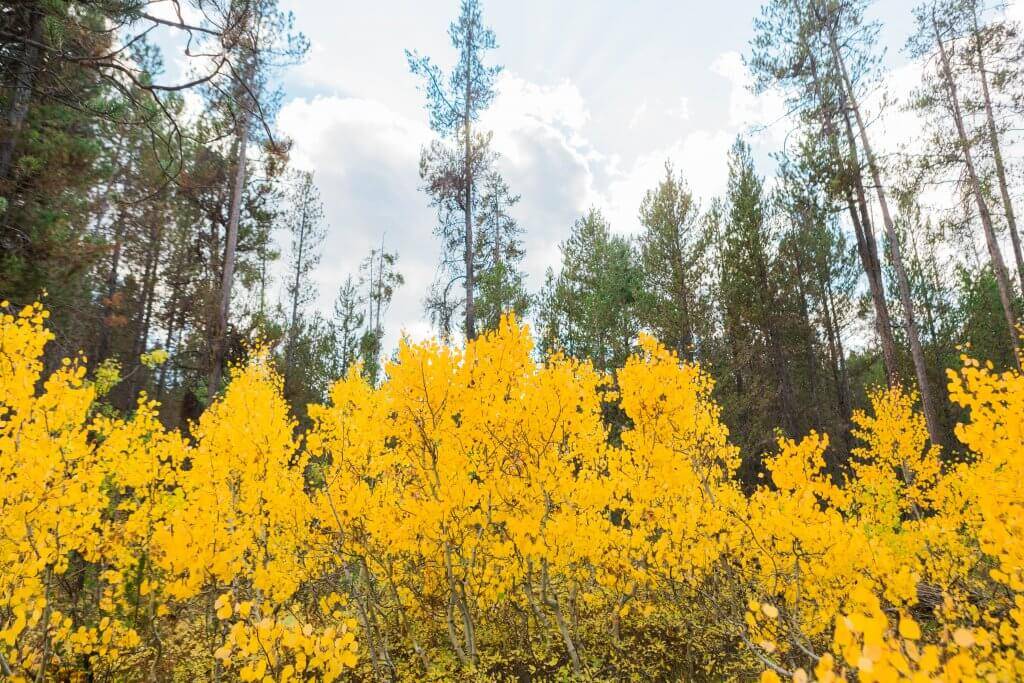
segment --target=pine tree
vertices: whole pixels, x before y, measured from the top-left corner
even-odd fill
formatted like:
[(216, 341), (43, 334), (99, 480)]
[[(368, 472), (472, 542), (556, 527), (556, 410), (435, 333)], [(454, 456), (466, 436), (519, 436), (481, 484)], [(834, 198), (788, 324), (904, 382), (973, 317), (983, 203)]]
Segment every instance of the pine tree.
[(928, 374), (908, 278), (880, 162), (874, 150), (862, 102), (865, 88), (877, 79), (879, 59), (877, 51), (878, 25), (865, 19), (866, 0), (773, 0), (763, 10), (756, 27), (752, 65), (762, 88), (778, 83), (788, 88), (791, 102), (811, 120), (818, 124), (831, 144), (840, 177), (849, 179), (847, 200), (876, 311), (876, 321), (890, 384), (897, 381), (897, 362), (882, 280), (882, 269), (871, 224), (866, 188), (873, 187), (882, 220), (905, 331), (930, 436), (937, 443), (943, 443), (944, 431), (938, 417), (936, 396)]
[[(899, 363), (878, 245), (868, 200), (867, 183), (863, 172), (860, 150), (844, 88), (834, 76), (833, 56), (822, 36), (821, 26), (814, 20), (812, 4), (818, 0), (774, 0), (764, 6), (760, 17), (755, 22), (756, 33), (750, 63), (759, 92), (776, 86), (784, 89), (790, 106), (801, 122), (827, 143), (827, 166), (823, 170), (831, 179), (831, 192), (836, 202), (846, 207), (856, 240), (857, 250), (866, 279), (874, 312), (875, 329), (882, 354), (886, 378), (890, 385), (898, 381)], [(867, 77), (867, 63), (857, 68), (855, 79)]]
[(291, 180), (292, 183), (286, 215), (286, 224), (291, 240), (286, 294), (288, 298), (288, 328), (284, 360), (284, 374), (286, 395), (291, 386), (295, 365), (295, 345), (305, 325), (304, 317), (305, 309), (317, 294), (315, 284), (311, 280), (312, 273), (319, 263), (321, 246), (326, 235), (323, 206), (311, 172), (297, 172)]
[[(1024, 296), (1024, 252), (1017, 223), (1017, 216), (1010, 189), (1004, 153), (1005, 139), (1009, 125), (997, 122), (995, 97), (1001, 94), (1019, 99), (1021, 79), (1021, 60), (1024, 53), (1020, 39), (1020, 26), (1005, 17), (1005, 7), (996, 7), (998, 15), (987, 23), (982, 23), (983, 3), (979, 0), (962, 0), (958, 16), (967, 15), (966, 38), (969, 43), (963, 62), (970, 75), (980, 88), (981, 106), (985, 121), (983, 138), (991, 157), (1013, 252), (1022, 296)], [(1007, 118), (1012, 122), (1015, 113), (1011, 110)]]
[(335, 380), (345, 377), (358, 359), (361, 332), (366, 320), (364, 308), (366, 302), (353, 278), (350, 274), (339, 289), (335, 300), (331, 325), (332, 343), (333, 349), (331, 375)]
[(936, 74), (923, 87), (916, 100), (918, 109), (931, 113), (938, 109), (940, 118), (948, 117), (953, 126), (955, 143), (953, 147), (957, 166), (962, 165), (966, 191), (976, 207), (989, 256), (991, 268), (997, 283), (1010, 346), (1016, 359), (1019, 341), (1012, 285), (996, 232), (989, 201), (977, 163), (975, 136), (969, 129), (964, 112), (959, 74), (954, 71), (954, 61), (958, 48), (971, 49), (971, 43), (961, 40), (966, 28), (973, 25), (974, 16), (967, 14), (958, 2), (933, 0), (915, 10), (918, 33), (909, 40), (912, 55), (934, 64)]
[[(816, 429), (842, 434), (848, 429), (853, 408), (852, 381), (848, 367), (846, 330), (852, 319), (858, 277), (856, 255), (837, 221), (838, 209), (829, 195), (828, 180), (823, 171), (829, 164), (827, 146), (812, 136), (800, 140), (795, 157), (779, 155), (779, 187), (774, 196), (774, 203), (786, 219), (787, 226), (782, 237), (780, 249), (797, 304), (798, 328), (804, 355), (803, 370), (806, 377), (803, 399), (813, 401), (809, 411), (816, 416)], [(819, 364), (825, 368), (824, 377), (818, 376)], [(824, 392), (833, 399), (830, 410)]]
[(730, 152), (728, 189), (726, 200), (726, 228), (721, 255), (723, 274), (720, 295), (732, 312), (733, 324), (744, 330), (742, 341), (757, 358), (764, 358), (768, 361), (770, 395), (778, 404), (781, 425), (791, 434), (796, 434), (800, 426), (792, 377), (783, 339), (782, 304), (778, 281), (773, 276), (774, 250), (777, 246), (768, 205), (764, 196), (762, 179), (756, 174), (749, 146), (741, 139), (737, 139)]
[(621, 366), (633, 349), (640, 326), (637, 314), (642, 288), (642, 274), (634, 247), (624, 237), (612, 234), (609, 224), (598, 210), (592, 208), (585, 216), (577, 220), (568, 239), (561, 244), (562, 260), (560, 273), (549, 273), (539, 306), (538, 321), (543, 345), (549, 349), (560, 349), (572, 356), (591, 360), (598, 369), (609, 370)]
[(664, 177), (655, 190), (647, 191), (640, 208), (640, 221), (644, 228), (639, 239), (640, 262), (643, 268), (644, 292), (641, 316), (644, 326), (652, 331), (660, 340), (674, 348), (680, 357), (691, 361), (700, 356), (701, 342), (710, 331), (709, 311), (710, 303), (707, 299), (704, 280), (709, 268), (708, 251), (709, 237), (700, 218), (698, 205), (681, 175), (677, 176), (670, 163), (666, 163)]
[(520, 199), (520, 195), (513, 195), (504, 179), (494, 170), (487, 173), (481, 190), (479, 211), (477, 215), (476, 266), (477, 293), (474, 299), (480, 331), (496, 330), (503, 314), (513, 312), (520, 321), (527, 315), (530, 304), (530, 299), (525, 286), (525, 277), (520, 268), (525, 254), (522, 243), (522, 230), (511, 212)]
[(383, 342), (385, 334), (384, 317), (398, 288), (404, 284), (404, 278), (397, 268), (398, 253), (386, 250), (382, 239), (381, 247), (372, 249), (360, 266), (361, 284), (366, 293), (363, 300), (366, 309), (364, 329), (359, 342), (359, 355), (363, 363), (363, 372), (371, 383), (375, 383), (381, 378)]
[(464, 287), (464, 329), (467, 339), (476, 337), (476, 311), (474, 298), (476, 289), (474, 215), (477, 204), (477, 188), (483, 176), (478, 171), (485, 143), (473, 130), (474, 125), (495, 97), (494, 83), (501, 68), (484, 64), (485, 53), (497, 47), (494, 32), (483, 24), (480, 0), (462, 0), (460, 15), (449, 29), (452, 45), (459, 53), (458, 63), (446, 81), (440, 69), (427, 57), (408, 51), (406, 55), (411, 71), (423, 78), (431, 129), (452, 146), (448, 151), (435, 146), (425, 150), (421, 164), (421, 176), (428, 180), (428, 190), (436, 203), (439, 195), (431, 188), (434, 182), (430, 178), (440, 175), (446, 179), (444, 201), (456, 203), (463, 219), (457, 228), (443, 219), (440, 231), (447, 237), (458, 235), (461, 239), (461, 277)]
[[(223, 23), (235, 28), (230, 34), (221, 37), (222, 42), (226, 40), (233, 63), (230, 77), (224, 87), (212, 81), (221, 106), (226, 108), (231, 126), (233, 167), (230, 179), (230, 196), (225, 231), (225, 246), (217, 302), (211, 327), (209, 389), (211, 395), (219, 391), (227, 353), (228, 320), (230, 315), (232, 290), (234, 284), (243, 197), (246, 187), (248, 145), (256, 137), (253, 124), (262, 124), (264, 132), (270, 133), (267, 116), (271, 111), (276, 94), (269, 86), (269, 76), (273, 69), (302, 59), (309, 48), (304, 37), (293, 30), (293, 17), (279, 8), (277, 0), (251, 0), (241, 3), (231, 0), (222, 0), (222, 4), (211, 10), (221, 15)], [(273, 136), (269, 134), (267, 140), (273, 153)]]

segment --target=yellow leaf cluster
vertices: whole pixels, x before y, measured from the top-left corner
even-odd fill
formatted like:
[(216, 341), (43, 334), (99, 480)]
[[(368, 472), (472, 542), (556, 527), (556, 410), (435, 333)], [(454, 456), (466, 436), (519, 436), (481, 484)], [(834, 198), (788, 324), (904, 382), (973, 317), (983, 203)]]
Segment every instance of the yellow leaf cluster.
[[(35, 305), (0, 318), (0, 664), (13, 681), (83, 673), (119, 680), (214, 678), (249, 681), (335, 680), (354, 670), (380, 679), (497, 675), (510, 652), (521, 652), (537, 670), (551, 662), (582, 678), (608, 677), (645, 643), (650, 662), (672, 662), (673, 675), (737, 675), (765, 680), (1010, 680), (1024, 676), (1024, 381), (1018, 372), (998, 374), (968, 359), (950, 378), (951, 397), (967, 417), (957, 430), (964, 457), (947, 457), (929, 442), (913, 396), (894, 388), (871, 393), (871, 409), (854, 415), (855, 459), (845, 471), (826, 467), (829, 435), (779, 440), (763, 485), (744, 492), (735, 477), (740, 458), (712, 398), (714, 380), (649, 337), (614, 376), (562, 355), (538, 360), (529, 330), (509, 318), (496, 330), (459, 349), (435, 343), (403, 344), (378, 387), (353, 372), (333, 385), (328, 405), (310, 407), (311, 428), (300, 434), (267, 353), (258, 348), (185, 437), (160, 426), (156, 404), (143, 395), (129, 418), (89, 410), (98, 393), (79, 360), (44, 374), (45, 310)], [(621, 428), (609, 429), (608, 411), (619, 411)]]

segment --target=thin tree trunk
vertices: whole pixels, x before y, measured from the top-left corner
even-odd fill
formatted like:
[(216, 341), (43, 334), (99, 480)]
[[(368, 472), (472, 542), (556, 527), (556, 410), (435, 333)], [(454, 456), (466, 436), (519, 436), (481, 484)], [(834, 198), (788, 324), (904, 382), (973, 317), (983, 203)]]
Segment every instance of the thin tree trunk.
[(103, 311), (103, 319), (101, 323), (100, 336), (98, 341), (94, 360), (98, 364), (105, 360), (110, 354), (111, 336), (111, 323), (109, 319), (113, 312), (113, 299), (116, 293), (119, 272), (124, 230), (124, 220), (123, 211), (119, 211), (115, 224), (113, 237), (114, 241), (110, 267), (105, 284), (105, 297)]
[[(174, 303), (172, 299), (171, 307), (171, 312), (167, 319), (167, 327), (164, 345), (163, 347), (165, 351), (170, 352), (172, 347), (176, 330), (175, 321), (175, 312), (173, 308)], [(156, 397), (157, 401), (162, 401), (164, 392), (166, 387), (166, 383), (169, 361), (165, 361), (160, 367), (156, 389)]]
[(842, 341), (842, 337), (835, 309), (834, 297), (830, 283), (825, 280), (820, 284), (822, 301), (822, 312), (824, 317), (827, 334), (833, 374), (833, 380), (836, 385), (837, 411), (844, 425), (841, 431), (844, 441), (847, 441), (846, 426), (850, 419), (852, 411), (852, 401), (850, 395), (850, 389), (845, 362), (845, 352)]
[(984, 52), (981, 40), (981, 32), (978, 22), (976, 5), (972, 2), (972, 12), (974, 23), (974, 45), (978, 63), (978, 70), (986, 118), (986, 126), (1004, 211), (1015, 258), (1022, 294), (1024, 294), (1024, 257), (1013, 204), (1009, 190), (997, 127), (995, 123), (987, 73), (985, 67)]
[(807, 298), (806, 283), (804, 277), (804, 270), (801, 266), (799, 257), (793, 259), (796, 273), (797, 293), (799, 303), (801, 319), (805, 329), (804, 342), (804, 350), (806, 359), (811, 402), (809, 407), (817, 429), (823, 429), (821, 414), (821, 407), (817, 361), (818, 355), (815, 351), (817, 337), (810, 316)]
[(944, 441), (934, 398), (916, 323), (909, 282), (903, 261), (898, 238), (890, 211), (878, 164), (871, 148), (864, 121), (844, 62), (834, 33), (829, 31), (828, 36), (831, 49), (850, 106), (857, 124), (865, 155), (874, 184), (888, 239), (893, 268), (896, 275), (901, 302), (904, 310), (905, 324), (919, 386), (922, 407), (931, 442), (942, 445)]
[(292, 377), (292, 367), (298, 324), (299, 289), (301, 284), (302, 266), (304, 256), (307, 226), (307, 208), (305, 203), (302, 208), (299, 227), (298, 244), (292, 287), (291, 316), (289, 321), (288, 342), (285, 357), (285, 380), (286, 396)]
[(932, 24), (935, 40), (939, 51), (942, 76), (949, 102), (949, 106), (956, 127), (970, 186), (980, 217), (997, 285), (1010, 340), (1011, 348), (1016, 363), (1020, 368), (1020, 360), (1018, 352), (1018, 335), (1012, 301), (1013, 296), (1005, 263), (998, 242), (987, 201), (985, 200), (974, 162), (971, 143), (967, 135), (960, 106), (957, 86), (951, 70), (949, 56), (941, 36), (933, 7), (932, 14)]
[(14, 159), (14, 152), (19, 141), (22, 127), (27, 116), (41, 55), (41, 45), (43, 40), (44, 18), (42, 10), (37, 6), (28, 10), (28, 19), (20, 64), (14, 77), (13, 90), (5, 122), (5, 129), (0, 140), (0, 180), (9, 179)]
[(381, 313), (384, 295), (383, 276), (386, 264), (385, 255), (385, 246), (384, 237), (382, 234), (377, 275), (376, 295), (374, 318), (374, 329), (376, 336), (378, 346), (377, 351), (379, 353), (381, 349), (379, 347), (382, 341), (383, 331)]
[(469, 341), (476, 337), (475, 325), (475, 303), (474, 299), (475, 279), (473, 252), (473, 221), (472, 202), (473, 186), (472, 171), (470, 122), (468, 116), (468, 105), (467, 107), (466, 121), (465, 160), (465, 205), (464, 209), (465, 253), (464, 261), (466, 274), (465, 281), (466, 302), (465, 307), (465, 324), (466, 336)]
[(796, 401), (789, 369), (779, 337), (776, 315), (779, 307), (775, 289), (769, 277), (766, 257), (758, 244), (754, 254), (760, 287), (761, 307), (764, 317), (762, 321), (763, 331), (768, 342), (770, 358), (779, 388), (779, 396), (785, 424), (789, 436), (795, 436), (799, 429), (796, 411)]
[(208, 391), (210, 398), (220, 390), (224, 364), (226, 356), (227, 328), (235, 266), (242, 197), (244, 191), (246, 176), (247, 146), (250, 120), (250, 114), (243, 109), (239, 114), (241, 119), (238, 125), (236, 163), (227, 230), (224, 263), (220, 287), (220, 300), (216, 315), (214, 331), (213, 350)]
[(694, 361), (694, 337), (690, 303), (691, 295), (686, 279), (681, 230), (677, 222), (674, 228), (674, 238), (673, 242), (677, 272), (677, 287), (678, 297), (677, 306), (682, 315), (682, 324), (679, 353), (680, 357), (686, 359), (689, 363)]
[(471, 340), (476, 337), (475, 322), (475, 306), (474, 295), (475, 283), (473, 237), (473, 190), (471, 116), (472, 88), (473, 79), (471, 74), (473, 37), (471, 26), (467, 39), (467, 52), (464, 65), (467, 72), (465, 76), (464, 119), (465, 135), (464, 150), (465, 200), (464, 212), (465, 246), (465, 267), (466, 271), (465, 286), (466, 295), (465, 310), (466, 339)]
[[(552, 594), (548, 600), (548, 605), (553, 611), (558, 629), (565, 645), (570, 661), (574, 673), (578, 675), (582, 672), (582, 666), (578, 650), (576, 646), (568, 623), (565, 618), (560, 602), (559, 598), (556, 594)], [(543, 562), (541, 571), (543, 584), (547, 585), (549, 581), (546, 561)]]
[[(875, 327), (881, 347), (887, 382), (891, 387), (896, 381), (898, 364), (895, 343), (892, 332), (892, 326), (882, 278), (877, 248), (866, 207), (865, 193), (861, 179), (855, 141), (848, 117), (844, 114), (848, 150), (845, 156), (840, 149), (838, 134), (832, 121), (827, 112), (823, 112), (821, 122), (824, 131), (837, 164), (843, 164), (845, 160), (848, 167), (846, 172), (852, 174), (851, 182), (844, 185), (847, 206), (854, 229), (860, 260), (869, 284), (869, 289), (875, 314)], [(816, 61), (812, 58), (811, 65), (816, 93), (824, 109), (825, 103)], [(857, 207), (859, 203), (862, 213), (858, 216)], [(858, 200), (855, 204), (854, 192)], [(862, 224), (861, 215), (866, 220)]]
[(908, 237), (913, 259), (917, 264), (919, 279), (923, 291), (921, 296), (925, 329), (929, 339), (935, 342), (939, 340), (939, 336), (935, 311), (935, 306), (930, 285), (934, 286), (934, 282), (929, 282), (926, 270), (926, 259), (922, 255), (915, 235), (911, 233)]
[(497, 274), (501, 276), (501, 280), (497, 285), (497, 305), (496, 310), (498, 317), (494, 322), (496, 325), (500, 324), (501, 317), (506, 311), (506, 304), (504, 300), (506, 278), (504, 274), (501, 244), (501, 230), (500, 208), (496, 193), (493, 198), (493, 204), (492, 211), (495, 217), (492, 228), (493, 232), (492, 241), (492, 267)]
[(867, 268), (869, 283), (873, 283), (872, 296), (877, 298), (876, 304), (883, 312), (882, 322), (878, 326), (878, 331), (885, 361), (889, 387), (897, 384), (899, 380), (898, 359), (891, 318), (885, 294), (885, 288), (878, 246), (873, 228), (858, 155), (856, 139), (848, 113), (843, 111), (851, 165), (850, 170), (853, 174), (853, 187), (859, 219), (855, 217), (855, 232), (859, 224), (865, 248), (865, 257), (868, 261)]
[[(156, 285), (158, 278), (159, 254), (162, 244), (162, 226), (157, 223), (151, 226), (145, 266), (143, 277), (142, 298), (140, 312), (140, 325), (132, 348), (131, 363), (136, 364), (140, 363), (140, 355), (145, 352), (148, 342), (152, 319), (152, 312), (156, 297)], [(138, 391), (140, 379), (137, 375), (132, 377), (127, 387), (126, 408), (130, 406)]]
[(462, 666), (468, 668), (476, 663), (462, 646), (456, 632), (455, 625), (455, 612), (457, 608), (461, 615), (465, 618), (465, 612), (459, 603), (460, 599), (452, 564), (452, 556), (450, 544), (445, 541), (444, 557), (446, 576), (448, 583), (448, 596), (446, 616), (449, 640)]
[[(728, 341), (732, 363), (732, 372), (735, 385), (736, 395), (741, 398), (744, 394), (744, 385), (741, 365), (739, 357), (739, 346), (736, 337), (734, 318), (727, 304), (723, 307), (723, 331), (725, 336)], [(719, 288), (724, 280), (724, 268), (721, 264), (721, 259), (719, 259), (718, 278)], [(721, 249), (721, 244), (719, 241), (719, 249)], [(716, 236), (716, 241), (721, 239)]]

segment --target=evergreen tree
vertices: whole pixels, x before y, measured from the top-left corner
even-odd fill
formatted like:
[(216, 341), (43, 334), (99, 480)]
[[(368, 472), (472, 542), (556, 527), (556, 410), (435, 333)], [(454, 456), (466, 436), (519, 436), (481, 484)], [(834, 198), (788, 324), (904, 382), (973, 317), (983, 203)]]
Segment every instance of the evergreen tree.
[(522, 243), (522, 229), (510, 212), (520, 200), (520, 195), (512, 195), (507, 183), (497, 172), (492, 170), (486, 174), (480, 197), (477, 231), (476, 252), (477, 292), (475, 303), (480, 331), (497, 329), (502, 315), (512, 311), (520, 321), (527, 315), (530, 304), (530, 298), (526, 291), (524, 275), (519, 268), (525, 254)]
[(331, 321), (332, 344), (333, 348), (331, 374), (334, 379), (345, 377), (356, 362), (359, 356), (361, 331), (366, 321), (366, 316), (364, 311), (365, 301), (354, 279), (350, 274), (339, 289), (333, 308), (333, 317)]
[(997, 282), (1012, 357), (1017, 358), (1019, 339), (1013, 289), (995, 227), (987, 191), (984, 187), (977, 161), (975, 134), (968, 127), (961, 92), (960, 76), (953, 68), (958, 48), (971, 49), (973, 44), (961, 39), (973, 24), (974, 15), (967, 12), (960, 2), (953, 0), (932, 0), (916, 9), (917, 32), (909, 42), (912, 55), (934, 65), (935, 75), (927, 78), (930, 69), (926, 69), (926, 82), (919, 91), (916, 101), (917, 109), (938, 117), (941, 125), (948, 119), (953, 129), (952, 153), (944, 159), (955, 159), (956, 166), (961, 167), (964, 179), (964, 190), (976, 207), (989, 256), (991, 270)]
[(599, 369), (608, 370), (621, 366), (633, 349), (640, 326), (637, 312), (642, 289), (642, 274), (634, 247), (624, 237), (612, 234), (608, 223), (598, 210), (592, 208), (585, 216), (577, 220), (568, 239), (561, 244), (562, 262), (559, 274), (549, 273), (539, 306), (538, 316), (542, 342), (546, 349), (560, 349), (572, 356), (589, 360)]
[(385, 250), (383, 239), (380, 248), (373, 248), (360, 267), (361, 283), (366, 293), (363, 302), (366, 308), (365, 327), (359, 342), (359, 355), (363, 363), (363, 373), (371, 383), (375, 383), (381, 378), (383, 342), (385, 334), (384, 317), (398, 288), (404, 284), (404, 276), (397, 270), (398, 253)]
[(643, 296), (641, 310), (642, 324), (676, 351), (681, 358), (692, 361), (701, 356), (702, 341), (710, 332), (709, 310), (711, 303), (707, 297), (704, 280), (709, 270), (709, 235), (704, 229), (697, 204), (681, 175), (677, 177), (670, 163), (666, 163), (664, 178), (655, 189), (647, 192), (640, 207), (640, 221), (644, 228), (639, 239), (640, 262), (643, 268)]
[[(964, 33), (969, 46), (963, 53), (963, 66), (978, 89), (972, 109), (980, 109), (984, 116), (982, 143), (991, 159), (1001, 202), (1002, 211), (1011, 243), (1021, 292), (1024, 297), (1024, 255), (1004, 151), (1006, 140), (1020, 114), (1018, 106), (1021, 95), (1021, 62), (1024, 52), (1019, 24), (1008, 20), (1004, 5), (996, 3), (992, 18), (986, 22), (983, 18), (985, 3), (980, 0), (962, 0), (955, 16), (968, 18)], [(999, 101), (1000, 95), (1002, 100), (1009, 100), (1009, 107)]]
[(297, 172), (293, 177), (285, 220), (291, 241), (286, 294), (288, 298), (288, 329), (284, 360), (284, 372), (286, 395), (291, 386), (295, 368), (295, 346), (304, 326), (304, 310), (316, 295), (315, 283), (311, 281), (312, 272), (320, 262), (320, 249), (326, 234), (326, 227), (324, 223), (324, 210), (311, 172)]
[[(789, 87), (791, 101), (806, 114), (817, 119), (828, 139), (834, 140), (835, 160), (846, 159), (845, 172), (854, 175), (853, 191), (849, 195), (849, 205), (876, 309), (876, 327), (882, 340), (883, 352), (890, 383), (897, 380), (896, 359), (889, 325), (874, 237), (871, 233), (866, 188), (873, 187), (881, 218), (907, 339), (929, 433), (935, 443), (944, 443), (945, 432), (938, 416), (938, 402), (929, 377), (907, 273), (880, 161), (874, 150), (862, 102), (867, 86), (878, 80), (879, 56), (877, 52), (879, 24), (865, 19), (866, 0), (774, 0), (766, 6), (758, 23), (752, 62), (761, 87), (778, 82)], [(845, 137), (847, 148), (845, 156), (838, 141), (840, 134)]]
[[(726, 198), (725, 233), (721, 241), (722, 278), (719, 295), (728, 311), (736, 346), (742, 350), (743, 373), (747, 378), (748, 390), (777, 405), (782, 427), (790, 434), (797, 435), (802, 425), (797, 412), (797, 402), (783, 336), (782, 303), (778, 280), (773, 273), (777, 235), (763, 189), (763, 181), (756, 173), (749, 146), (741, 139), (737, 139), (730, 152), (728, 189)], [(758, 411), (762, 417), (777, 417), (770, 412)], [(754, 381), (759, 387), (749, 386)]]
[(270, 77), (273, 69), (302, 60), (308, 50), (308, 44), (302, 35), (294, 31), (292, 15), (281, 10), (277, 0), (219, 0), (206, 10), (220, 17), (221, 23), (232, 26), (233, 30), (220, 38), (234, 65), (224, 83), (214, 80), (210, 82), (214, 105), (225, 112), (232, 136), (232, 169), (229, 183), (230, 191), (225, 229), (225, 244), (216, 304), (211, 326), (208, 388), (211, 394), (219, 391), (228, 349), (228, 326), (235, 275), (242, 208), (248, 170), (247, 155), (250, 142), (260, 139), (260, 129), (253, 124), (261, 124), (271, 154), (275, 153), (273, 137), (270, 133), (268, 117), (273, 111), (278, 93), (270, 87)]
[[(423, 79), (431, 128), (446, 142), (424, 150), (421, 172), (434, 202), (441, 198), (447, 205), (444, 210), (450, 212), (452, 202), (457, 205), (462, 221), (457, 227), (444, 214), (439, 229), (452, 251), (455, 241), (461, 241), (461, 273), (465, 296), (462, 306), (464, 310), (464, 331), (468, 340), (476, 337), (476, 317), (475, 296), (476, 282), (475, 211), (477, 204), (478, 186), (484, 177), (479, 171), (488, 138), (476, 135), (473, 126), (495, 97), (494, 83), (501, 67), (484, 65), (485, 53), (497, 47), (494, 32), (483, 24), (480, 0), (462, 0), (459, 18), (448, 28), (452, 44), (459, 53), (458, 63), (447, 79), (436, 65), (427, 57), (407, 51), (406, 55), (411, 71)], [(434, 187), (438, 176), (444, 179), (442, 195)], [(447, 306), (449, 301), (446, 286), (442, 303)]]

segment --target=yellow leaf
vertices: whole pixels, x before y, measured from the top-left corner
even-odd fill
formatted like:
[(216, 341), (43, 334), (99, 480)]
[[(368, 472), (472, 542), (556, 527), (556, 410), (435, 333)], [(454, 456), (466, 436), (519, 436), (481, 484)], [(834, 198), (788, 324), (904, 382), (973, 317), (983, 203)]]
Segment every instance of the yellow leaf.
[(956, 629), (953, 634), (954, 641), (958, 646), (966, 648), (972, 646), (975, 642), (975, 636), (971, 630), (962, 627)]
[(899, 626), (899, 632), (902, 637), (909, 640), (918, 640), (921, 636), (920, 628), (916, 621), (907, 616), (900, 617)]

